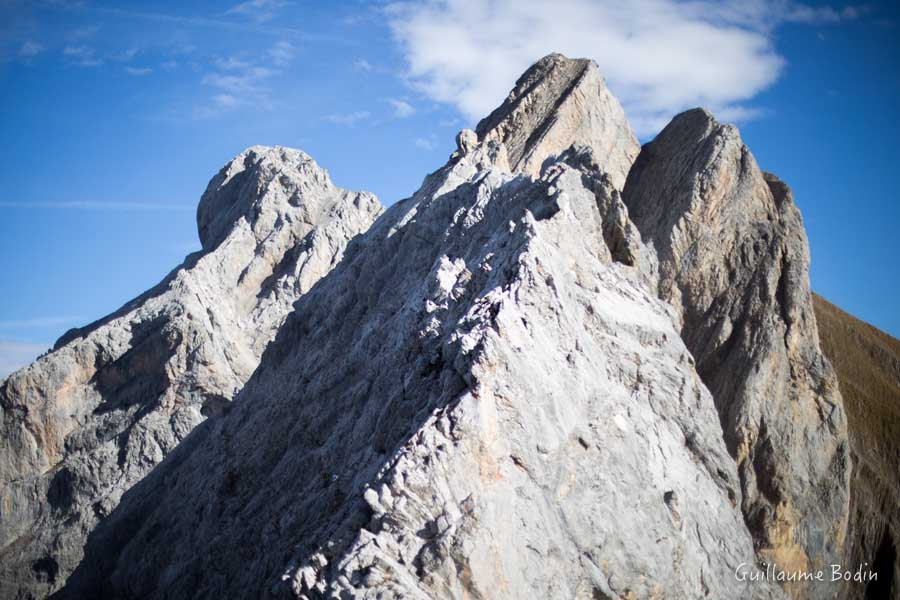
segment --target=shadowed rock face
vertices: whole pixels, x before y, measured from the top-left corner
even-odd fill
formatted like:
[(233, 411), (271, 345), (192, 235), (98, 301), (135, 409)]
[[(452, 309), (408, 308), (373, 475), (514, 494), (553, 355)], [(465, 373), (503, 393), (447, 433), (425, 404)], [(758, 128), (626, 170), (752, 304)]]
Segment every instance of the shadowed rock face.
[[(678, 334), (674, 311), (656, 296), (653, 275), (639, 267), (646, 256), (611, 177), (589, 147), (570, 148), (547, 162), (538, 180), (510, 170), (505, 143), (489, 137), (479, 142), (468, 132), (448, 165), (428, 177), (414, 197), (395, 204), (364, 234), (350, 244), (341, 263), (298, 302), (230, 412), (205, 423), (148, 476), (125, 495), (118, 509), (93, 532), (84, 560), (59, 596), (209, 597), (506, 598), (726, 597), (751, 591), (736, 584), (733, 570), (754, 560), (751, 538), (740, 512), (740, 480), (722, 438), (713, 400), (694, 370), (694, 362)], [(781, 591), (762, 582), (753, 586), (754, 598), (781, 597)]]
[[(849, 495), (850, 458), (842, 400), (833, 371), (820, 350), (808, 279), (808, 246), (800, 215), (785, 184), (760, 171), (734, 126), (720, 125), (706, 112), (698, 109), (678, 115), (654, 141), (644, 146), (628, 178), (622, 197), (645, 242), (654, 245), (659, 259), (659, 292), (679, 313), (681, 335), (697, 362), (697, 370), (715, 399), (728, 447), (737, 462), (743, 496), (742, 508), (761, 559), (787, 570), (815, 570), (840, 561), (845, 541)], [(796, 595), (833, 596), (837, 586), (827, 583), (814, 591), (798, 586), (786, 586)]]
[(254, 371), (266, 346), (297, 299), (338, 262), (349, 239), (368, 227), (382, 209), (373, 195), (336, 189), (325, 174), (305, 153), (284, 148), (253, 147), (235, 158), (210, 182), (197, 213), (203, 251), (194, 254), (154, 288), (111, 315), (87, 327), (67, 333), (49, 354), (9, 377), (0, 388), (0, 582), (0, 597), (42, 596), (59, 587), (80, 560), (88, 531), (115, 508), (123, 492), (145, 475), (205, 417), (227, 412), (233, 395)]
[[(807, 280), (808, 252), (800, 218), (786, 185), (761, 173), (733, 127), (721, 126), (702, 110), (685, 113), (640, 152), (620, 109), (592, 62), (550, 55), (524, 73), (504, 103), (473, 130), (459, 133), (458, 149), (415, 195), (394, 205), (360, 235), (380, 210), (372, 197), (337, 190), (307, 156), (280, 149), (247, 151), (214, 178), (197, 211), (203, 251), (155, 289), (101, 323), (63, 338), (53, 354), (9, 379), (2, 391), (5, 495), (31, 529), (10, 532), (3, 558), (4, 577), (20, 564), (39, 595), (64, 584), (55, 597), (256, 598), (785, 598), (784, 590), (766, 581), (736, 581), (735, 572), (763, 558), (785, 569), (815, 568), (841, 553), (847, 518), (849, 455), (841, 398), (829, 365), (819, 351)], [(825, 597), (823, 590), (791, 587), (795, 597)], [(200, 295), (195, 280), (215, 282)]]
[(813, 295), (822, 348), (836, 370), (847, 413), (850, 445), (854, 467), (851, 482), (850, 519), (847, 544), (843, 564), (854, 567), (868, 562), (867, 570), (878, 572), (878, 580), (867, 584), (850, 583), (847, 587), (846, 598), (873, 600), (877, 598), (900, 600), (900, 561), (897, 554), (900, 541), (900, 413), (900, 341), (847, 313), (820, 297)]

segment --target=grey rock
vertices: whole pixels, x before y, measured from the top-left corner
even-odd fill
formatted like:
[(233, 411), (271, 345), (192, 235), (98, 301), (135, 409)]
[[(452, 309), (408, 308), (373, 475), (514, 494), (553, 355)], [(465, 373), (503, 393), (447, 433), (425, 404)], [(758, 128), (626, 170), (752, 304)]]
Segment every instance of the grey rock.
[[(654, 140), (643, 148), (630, 173), (622, 196), (643, 238), (659, 255), (659, 294), (673, 305), (679, 315), (681, 336), (697, 362), (697, 371), (715, 399), (728, 447), (738, 464), (743, 498), (742, 509), (757, 546), (759, 558), (786, 571), (828, 569), (842, 557), (848, 517), (850, 462), (845, 411), (833, 370), (820, 349), (808, 278), (809, 250), (800, 215), (787, 185), (771, 175), (762, 173), (734, 127), (717, 123), (708, 112), (698, 109), (678, 115)], [(786, 585), (795, 597), (831, 598), (839, 587), (827, 581), (819, 586)]]
[(569, 59), (559, 54), (552, 54), (538, 61), (521, 76), (503, 104), (478, 124), (476, 130), (479, 141), (495, 140), (503, 145), (507, 164), (501, 166), (508, 170), (538, 177), (546, 160), (555, 157), (575, 145), (589, 146), (616, 188), (621, 189), (632, 163), (640, 152), (640, 147), (626, 119), (621, 105), (608, 90), (596, 64), (588, 59)]
[(349, 245), (340, 264), (299, 300), (229, 412), (202, 424), (151, 473), (124, 495), (118, 508), (93, 532), (84, 559), (58, 597), (499, 598), (735, 597), (782, 598), (781, 590), (766, 583), (738, 584), (734, 571), (755, 561), (751, 537), (740, 512), (741, 494), (737, 470), (723, 440), (715, 406), (678, 331), (675, 311), (657, 296), (653, 272), (640, 269), (642, 250), (603, 157), (588, 148), (563, 148), (536, 179), (503, 161), (510, 148), (496, 138), (475, 144), (463, 133), (459, 151), (409, 199), (397, 203)]
[[(203, 249), (157, 288), (104, 321), (65, 337), (53, 353), (3, 383), (2, 500), (2, 574), (10, 592), (42, 595), (64, 584), (54, 597), (190, 598), (785, 598), (785, 591), (768, 581), (738, 582), (760, 558), (788, 569), (813, 568), (839, 554), (846, 528), (849, 463), (842, 403), (830, 367), (820, 353), (809, 294), (807, 246), (799, 214), (784, 183), (761, 173), (736, 132), (699, 110), (683, 115), (640, 151), (621, 110), (592, 62), (550, 55), (523, 74), (505, 102), (473, 130), (459, 132), (456, 152), (414, 195), (382, 213), (373, 197), (337, 190), (307, 156), (282, 150), (249, 150), (215, 177), (197, 212)], [(794, 597), (826, 597), (827, 589), (787, 586)]]
[(60, 587), (81, 559), (85, 540), (95, 524), (115, 509), (123, 493), (161, 461), (204, 417), (228, 412), (232, 396), (257, 367), (261, 355), (297, 299), (338, 263), (349, 240), (367, 228), (382, 209), (373, 195), (339, 190), (307, 154), (286, 148), (253, 147), (235, 158), (212, 179), (198, 207), (198, 224), (203, 250), (191, 255), (156, 287), (100, 321), (65, 335), (50, 354), (8, 377), (0, 391), (0, 597), (42, 597)]

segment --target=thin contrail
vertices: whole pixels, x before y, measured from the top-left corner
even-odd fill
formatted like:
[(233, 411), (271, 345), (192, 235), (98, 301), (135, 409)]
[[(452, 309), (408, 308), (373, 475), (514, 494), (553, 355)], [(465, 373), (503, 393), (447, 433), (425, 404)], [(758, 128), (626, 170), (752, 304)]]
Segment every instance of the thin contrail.
[(189, 211), (196, 210), (195, 206), (158, 203), (130, 202), (113, 202), (79, 201), (50, 202), (0, 201), (0, 208), (31, 209), (64, 209), (87, 210), (121, 210)]
[(45, 327), (61, 325), (83, 321), (83, 317), (73, 316), (61, 316), (59, 317), (45, 317), (15, 320), (0, 321), (0, 329), (36, 327)]

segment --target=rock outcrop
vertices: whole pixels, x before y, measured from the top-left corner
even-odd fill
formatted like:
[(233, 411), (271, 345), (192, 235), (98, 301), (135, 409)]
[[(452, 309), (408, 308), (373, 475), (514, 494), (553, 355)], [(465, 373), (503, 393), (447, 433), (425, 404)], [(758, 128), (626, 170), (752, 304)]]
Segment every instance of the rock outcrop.
[(102, 322), (66, 336), (50, 354), (3, 384), (2, 499), (2, 577), (24, 596), (59, 589), (55, 598), (744, 598), (827, 597), (841, 586), (776, 585), (756, 569), (759, 560), (789, 572), (822, 568), (845, 552), (851, 463), (842, 402), (831, 367), (820, 351), (808, 283), (808, 249), (800, 218), (786, 185), (760, 171), (736, 131), (698, 110), (680, 115), (651, 143), (640, 149), (619, 106), (591, 61), (550, 55), (524, 73), (504, 103), (473, 130), (459, 132), (456, 152), (411, 196), (381, 213), (374, 197), (337, 190), (307, 156), (283, 149), (247, 151), (214, 179), (197, 212), (203, 250), (156, 288)]
[(49, 354), (10, 376), (0, 387), (0, 591), (0, 597), (43, 597), (59, 587), (81, 559), (83, 546), (93, 526), (116, 508), (122, 494), (164, 458), (203, 418), (228, 412), (231, 398), (257, 367), (261, 355), (297, 299), (338, 263), (349, 240), (367, 228), (382, 210), (374, 195), (339, 190), (307, 154), (284, 148), (253, 147), (235, 158), (212, 179), (198, 207), (198, 224), (203, 251), (193, 254), (153, 289), (102, 320), (64, 335)]
[(869, 600), (877, 598), (900, 600), (900, 561), (897, 554), (900, 541), (900, 412), (900, 341), (870, 325), (853, 317), (821, 297), (814, 295), (814, 304), (822, 347), (836, 371), (847, 413), (851, 454), (854, 466), (850, 490), (850, 522), (843, 564), (856, 569), (859, 565), (878, 574), (877, 580), (861, 583), (849, 582), (845, 591), (848, 599)]
[[(715, 399), (728, 447), (738, 464), (745, 519), (755, 538), (759, 557), (785, 571), (814, 571), (841, 562), (847, 526), (850, 461), (845, 415), (835, 375), (820, 349), (808, 278), (809, 250), (800, 215), (787, 186), (772, 175), (762, 173), (734, 127), (717, 123), (708, 112), (698, 109), (678, 115), (652, 142), (644, 146), (630, 173), (622, 197), (645, 242), (654, 246), (659, 259), (659, 295), (671, 303), (679, 316), (681, 335), (697, 363), (697, 371)], [(800, 597), (833, 597), (838, 587), (828, 580), (813, 590), (795, 583), (786, 587)]]
[[(733, 573), (754, 563), (752, 540), (740, 511), (740, 481), (722, 437), (715, 405), (677, 331), (675, 311), (656, 295), (616, 185), (590, 147), (534, 152), (549, 157), (538, 179), (508, 170), (506, 143), (488, 136), (480, 142), (464, 131), (458, 152), (411, 198), (393, 205), (367, 233), (350, 243), (341, 263), (300, 299), (229, 412), (202, 424), (157, 468), (124, 496), (120, 505), (92, 534), (85, 559), (58, 597), (167, 597), (552, 598), (685, 597), (782, 597), (781, 591), (765, 582), (737, 582)], [(541, 104), (544, 98), (510, 100)]]
[[(226, 597), (523, 598), (728, 597), (781, 598), (781, 590), (764, 582), (737, 582), (733, 573), (754, 563), (752, 540), (740, 512), (741, 494), (737, 470), (724, 444), (713, 399), (702, 383), (678, 331), (674, 311), (656, 296), (613, 178), (601, 170), (607, 158), (586, 146), (548, 152), (540, 178), (510, 171), (508, 143), (488, 136), (480, 141), (464, 131), (458, 152), (411, 198), (393, 205), (368, 232), (350, 244), (341, 263), (299, 301), (230, 411), (203, 424), (153, 472), (125, 495), (118, 509), (93, 532), (84, 561), (59, 596)], [(509, 102), (543, 103), (539, 96)]]
[(477, 125), (476, 132), (479, 141), (493, 140), (501, 143), (502, 157), (499, 164), (507, 170), (539, 177), (545, 161), (554, 158), (574, 145), (588, 146), (617, 190), (621, 189), (631, 166), (641, 149), (625, 118), (624, 111), (615, 97), (608, 90), (596, 64), (587, 59), (569, 59), (559, 54), (552, 54), (538, 61), (521, 76), (505, 102)]

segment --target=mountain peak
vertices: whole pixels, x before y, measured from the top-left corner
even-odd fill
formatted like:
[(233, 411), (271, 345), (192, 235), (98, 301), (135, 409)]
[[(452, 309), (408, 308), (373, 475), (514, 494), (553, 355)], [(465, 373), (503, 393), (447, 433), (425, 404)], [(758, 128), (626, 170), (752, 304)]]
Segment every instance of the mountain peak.
[(253, 146), (228, 162), (210, 182), (198, 208), (198, 226), (204, 251), (192, 254), (161, 282), (114, 313), (63, 336), (50, 353), (1, 382), (0, 393), (0, 504), (14, 508), (0, 512), (0, 550), (15, 547), (15, 558), (0, 560), (0, 597), (42, 597), (56, 590), (79, 561), (87, 532), (116, 507), (123, 492), (140, 479), (206, 417), (228, 412), (231, 398), (257, 367), (263, 352), (298, 299), (339, 262), (351, 239), (369, 227), (383, 209), (372, 194), (339, 189), (307, 154), (290, 148)]
[(585, 145), (591, 148), (599, 164), (609, 175), (615, 186), (621, 190), (631, 165), (640, 150), (640, 146), (627, 122), (621, 105), (609, 91), (595, 62), (587, 59), (571, 59), (557, 53), (541, 58), (519, 78), (504, 102), (476, 126), (479, 141), (494, 140), (505, 145), (510, 171), (539, 176), (545, 159), (558, 155), (573, 145)]
[[(300, 202), (303, 191), (311, 186), (331, 191), (336, 189), (327, 173), (307, 154), (299, 150), (278, 146), (269, 147), (257, 145), (247, 149), (228, 162), (210, 182), (198, 206), (197, 214), (198, 232), (204, 250), (209, 251), (219, 244), (231, 231), (236, 223), (243, 217), (250, 223), (255, 223), (263, 204), (281, 211), (289, 206), (307, 205), (310, 198)], [(317, 206), (305, 206), (314, 210)]]

